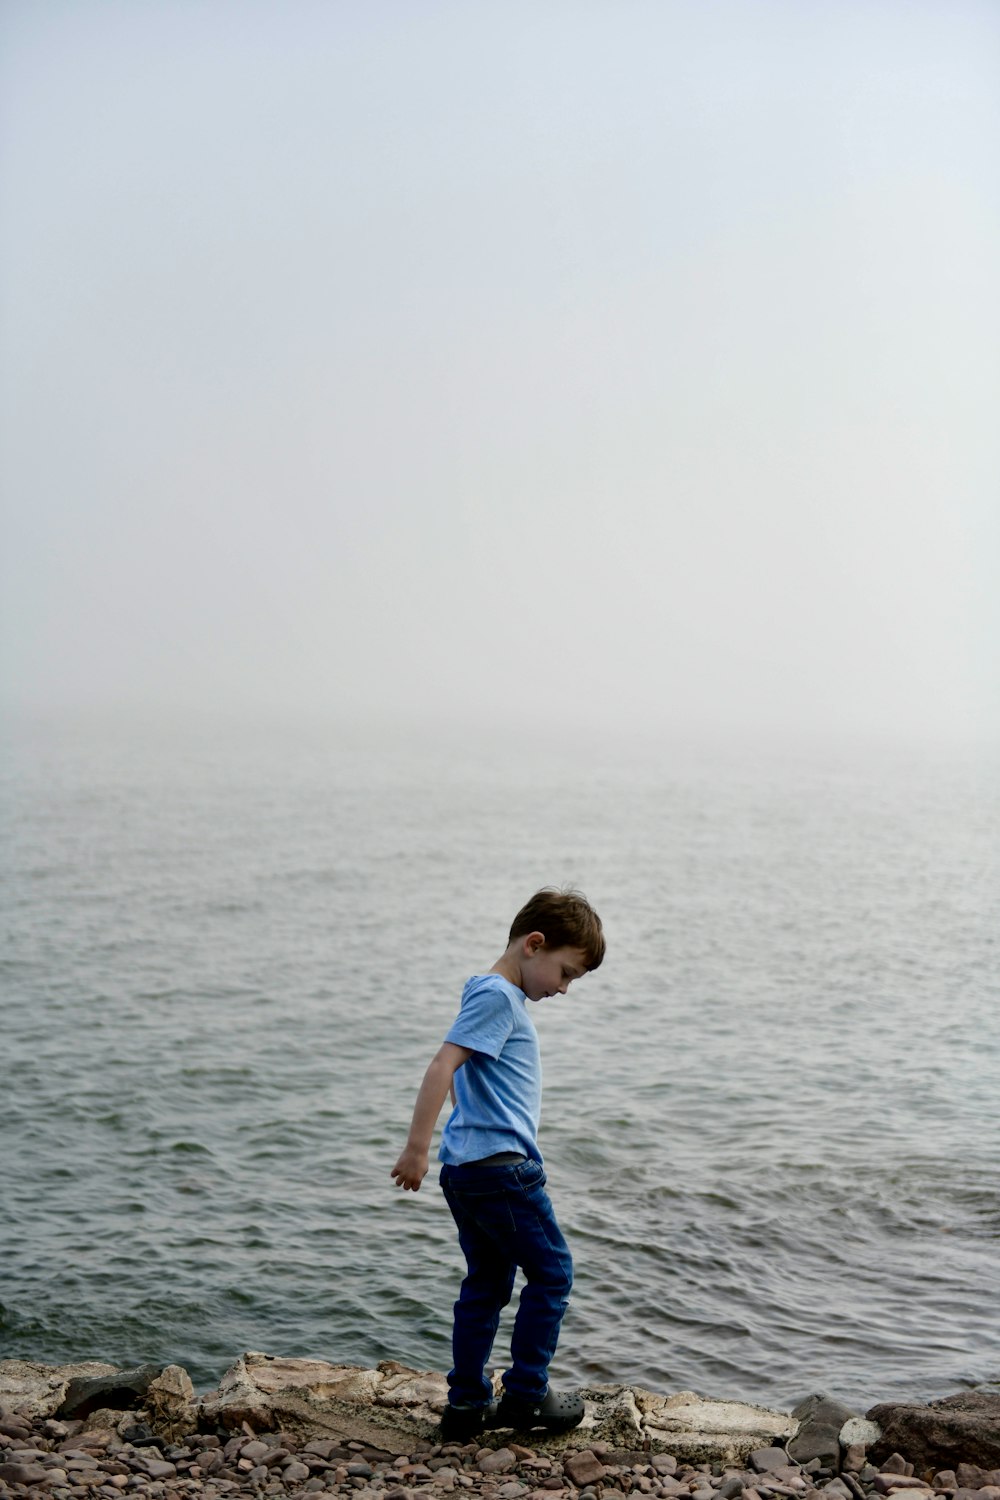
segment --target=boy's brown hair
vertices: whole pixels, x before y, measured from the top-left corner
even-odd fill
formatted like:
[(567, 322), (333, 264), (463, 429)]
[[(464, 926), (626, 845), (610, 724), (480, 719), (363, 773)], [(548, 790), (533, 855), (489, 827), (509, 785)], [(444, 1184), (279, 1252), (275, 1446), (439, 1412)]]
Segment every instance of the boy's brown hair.
[(588, 970), (595, 970), (601, 963), (605, 953), (605, 942), (601, 920), (582, 893), (576, 890), (547, 887), (538, 891), (518, 912), (511, 926), (508, 941), (537, 932), (543, 933), (546, 948), (572, 947), (582, 949)]

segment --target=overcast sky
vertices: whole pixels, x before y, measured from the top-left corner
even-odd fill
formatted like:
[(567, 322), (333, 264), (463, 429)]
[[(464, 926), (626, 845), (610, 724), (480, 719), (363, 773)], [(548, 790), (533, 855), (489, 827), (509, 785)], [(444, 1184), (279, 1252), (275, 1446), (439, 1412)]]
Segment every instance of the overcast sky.
[(1000, 21), (995, 0), (461, 0), (6, 0), (0, 14), (3, 565), (1, 691), (8, 705), (256, 712), (366, 720), (503, 722), (525, 732), (582, 728), (880, 735), (981, 740), (1000, 737)]

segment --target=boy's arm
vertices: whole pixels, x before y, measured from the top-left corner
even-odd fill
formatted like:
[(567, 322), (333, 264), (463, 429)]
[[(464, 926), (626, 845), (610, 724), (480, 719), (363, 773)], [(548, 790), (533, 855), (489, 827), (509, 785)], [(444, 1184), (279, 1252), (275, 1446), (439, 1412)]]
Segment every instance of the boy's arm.
[(435, 1125), (445, 1100), (451, 1090), (454, 1074), (472, 1054), (472, 1049), (445, 1042), (429, 1065), (418, 1093), (406, 1146), (390, 1173), (400, 1188), (417, 1191), (428, 1170), (430, 1145)]

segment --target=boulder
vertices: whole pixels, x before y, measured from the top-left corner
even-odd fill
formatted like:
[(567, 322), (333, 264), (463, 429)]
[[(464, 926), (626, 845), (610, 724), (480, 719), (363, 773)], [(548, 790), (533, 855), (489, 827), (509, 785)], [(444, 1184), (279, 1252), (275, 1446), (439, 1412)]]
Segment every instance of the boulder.
[(823, 1393), (814, 1393), (793, 1408), (792, 1415), (798, 1423), (798, 1430), (788, 1445), (788, 1454), (802, 1465), (817, 1460), (822, 1466), (836, 1470), (840, 1467), (841, 1445), (840, 1436), (842, 1428), (856, 1414), (841, 1402)]
[(78, 1379), (90, 1379), (117, 1374), (115, 1366), (99, 1361), (87, 1361), (58, 1366), (19, 1360), (0, 1361), (0, 1406), (12, 1411), (22, 1411), (32, 1419), (52, 1417), (61, 1406), (71, 1382)]
[(1000, 1393), (967, 1390), (926, 1404), (883, 1403), (872, 1408), (866, 1415), (882, 1429), (882, 1436), (869, 1452), (870, 1460), (876, 1463), (893, 1451), (898, 1451), (921, 1473), (931, 1470), (954, 1469), (963, 1461), (989, 1471), (1000, 1466)]

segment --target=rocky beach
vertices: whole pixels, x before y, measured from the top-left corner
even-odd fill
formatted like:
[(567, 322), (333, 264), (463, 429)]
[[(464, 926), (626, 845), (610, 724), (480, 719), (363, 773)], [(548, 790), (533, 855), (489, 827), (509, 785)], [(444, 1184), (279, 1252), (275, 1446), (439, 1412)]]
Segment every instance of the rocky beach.
[(0, 1362), (0, 1497), (44, 1496), (56, 1500), (223, 1500), (237, 1496), (349, 1497), (354, 1500), (430, 1500), (459, 1491), (487, 1500), (608, 1500), (631, 1494), (662, 1500), (909, 1500), (914, 1491), (948, 1500), (1000, 1500), (1000, 1393), (970, 1390), (924, 1404), (881, 1404), (856, 1413), (828, 1395), (810, 1394), (789, 1413), (682, 1392), (662, 1396), (636, 1387), (605, 1385), (587, 1388), (584, 1424), (565, 1435), (490, 1429), (473, 1442), (441, 1444), (438, 1423), (448, 1393), (443, 1376), (387, 1361), (372, 1369), (247, 1353), (229, 1369), (216, 1390), (197, 1397), (187, 1373), (177, 1365), (122, 1370), (95, 1361), (59, 1366), (14, 1360)]

